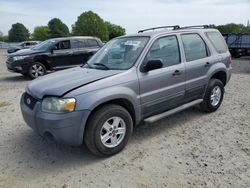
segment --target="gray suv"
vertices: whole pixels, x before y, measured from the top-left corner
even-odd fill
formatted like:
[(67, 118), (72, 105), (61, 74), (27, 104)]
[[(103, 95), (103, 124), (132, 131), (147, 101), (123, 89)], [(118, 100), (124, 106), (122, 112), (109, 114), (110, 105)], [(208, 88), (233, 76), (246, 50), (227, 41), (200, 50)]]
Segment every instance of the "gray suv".
[(47, 75), (29, 83), (21, 99), (21, 109), (24, 120), (37, 133), (45, 137), (52, 138), (59, 142), (76, 146), (85, 143), (88, 149), (96, 155), (105, 156), (114, 155), (123, 149), (136, 126), (142, 122), (151, 123), (177, 112), (195, 105), (205, 112), (215, 112), (219, 107), (223, 99), (224, 89), (231, 76), (231, 57), (224, 39), (218, 30), (205, 27), (184, 27), (174, 26), (169, 30), (170, 26), (141, 30), (138, 34), (123, 36), (113, 39), (103, 46), (84, 66), (61, 71)]

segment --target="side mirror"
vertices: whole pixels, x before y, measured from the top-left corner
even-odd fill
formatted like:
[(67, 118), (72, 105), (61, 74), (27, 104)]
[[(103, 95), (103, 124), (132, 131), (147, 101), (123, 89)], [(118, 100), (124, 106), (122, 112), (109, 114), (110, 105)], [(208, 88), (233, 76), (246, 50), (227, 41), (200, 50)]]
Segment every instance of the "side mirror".
[(52, 46), (50, 50), (52, 55), (54, 52), (55, 49), (56, 51), (56, 47), (54, 46)]
[(144, 72), (148, 72), (152, 70), (158, 69), (163, 67), (163, 64), (161, 59), (154, 59), (156, 60), (151, 60), (147, 61), (145, 65), (144, 66)]

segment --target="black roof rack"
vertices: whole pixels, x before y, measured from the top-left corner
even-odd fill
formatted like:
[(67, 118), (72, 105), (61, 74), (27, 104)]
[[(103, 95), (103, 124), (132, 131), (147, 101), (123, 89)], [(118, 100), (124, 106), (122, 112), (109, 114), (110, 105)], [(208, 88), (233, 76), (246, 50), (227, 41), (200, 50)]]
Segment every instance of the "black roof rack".
[(174, 29), (172, 30), (180, 29), (180, 26), (178, 25), (175, 25), (171, 26), (164, 26), (151, 28), (138, 31), (138, 33), (142, 33), (146, 31), (159, 29), (172, 28)]
[(208, 28), (210, 27), (207, 25), (195, 25), (193, 26), (186, 26), (178, 28), (180, 29), (193, 29), (191, 28), (196, 29), (205, 28), (203, 29)]

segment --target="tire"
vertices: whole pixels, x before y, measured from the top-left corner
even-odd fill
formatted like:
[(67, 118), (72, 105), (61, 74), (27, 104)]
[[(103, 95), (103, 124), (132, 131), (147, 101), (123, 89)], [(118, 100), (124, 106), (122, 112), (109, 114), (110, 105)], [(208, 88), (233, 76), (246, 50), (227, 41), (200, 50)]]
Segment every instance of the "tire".
[[(84, 137), (85, 144), (90, 151), (94, 154), (99, 156), (106, 157), (113, 155), (119, 152), (124, 148), (128, 141), (133, 131), (133, 122), (131, 116), (128, 111), (124, 108), (118, 105), (109, 104), (102, 107), (98, 109), (90, 117), (86, 126)], [(117, 132), (119, 128), (120, 132)]]
[(224, 86), (222, 82), (220, 80), (216, 79), (211, 79), (208, 84), (208, 86), (205, 93), (203, 100), (203, 101), (200, 105), (200, 109), (205, 112), (213, 112), (217, 110), (220, 106), (223, 100), (224, 94)]
[(40, 76), (42, 76), (46, 74), (46, 68), (43, 64), (39, 62), (34, 62), (36, 63), (33, 63), (29, 66), (27, 75), (32, 79), (34, 79)]

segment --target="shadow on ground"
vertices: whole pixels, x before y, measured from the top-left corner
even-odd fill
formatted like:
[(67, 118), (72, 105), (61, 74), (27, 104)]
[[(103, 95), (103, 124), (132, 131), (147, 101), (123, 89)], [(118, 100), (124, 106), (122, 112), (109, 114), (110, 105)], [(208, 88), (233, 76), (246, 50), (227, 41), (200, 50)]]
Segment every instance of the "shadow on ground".
[[(86, 146), (77, 147), (73, 147), (59, 144), (53, 142), (49, 142), (31, 130), (27, 128), (22, 132), (18, 136), (16, 146), (20, 150), (15, 154), (19, 156), (14, 158), (29, 161), (29, 165), (33, 166), (35, 168), (44, 169), (69, 168), (73, 168), (79, 165), (83, 167), (93, 163), (102, 161), (107, 159), (94, 156), (87, 150)], [(141, 125), (135, 129), (132, 137), (129, 144), (126, 149), (133, 146), (136, 142), (145, 140), (151, 137), (156, 137), (164, 132), (167, 134), (173, 128), (178, 126), (182, 126), (186, 121), (190, 121), (195, 118), (199, 118), (203, 113), (194, 108), (191, 108), (184, 111), (174, 115), (152, 124), (145, 125)], [(123, 154), (121, 152), (118, 156)]]
[(0, 77), (0, 81), (11, 82), (20, 82), (27, 81), (31, 81), (31, 79), (22, 75), (14, 75), (12, 76), (8, 76), (1, 78)]

